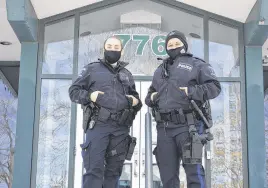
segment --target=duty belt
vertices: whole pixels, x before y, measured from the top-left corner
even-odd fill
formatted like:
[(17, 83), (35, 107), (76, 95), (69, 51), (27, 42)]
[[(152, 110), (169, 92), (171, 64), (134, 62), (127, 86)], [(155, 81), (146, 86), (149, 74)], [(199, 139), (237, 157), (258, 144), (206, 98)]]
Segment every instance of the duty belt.
[(100, 108), (100, 109), (97, 115), (97, 119), (105, 122), (110, 119), (111, 120), (118, 122), (119, 125), (127, 125), (132, 124), (133, 120), (134, 120), (135, 114), (134, 109), (125, 109), (117, 113), (112, 113), (108, 110), (104, 108)]
[(185, 114), (190, 112), (183, 111), (182, 109), (178, 109), (180, 110), (172, 110), (171, 112), (167, 113), (161, 113), (157, 111), (154, 112), (155, 119), (158, 123), (160, 121), (169, 122), (173, 122), (177, 124), (182, 124), (186, 123), (186, 119)]

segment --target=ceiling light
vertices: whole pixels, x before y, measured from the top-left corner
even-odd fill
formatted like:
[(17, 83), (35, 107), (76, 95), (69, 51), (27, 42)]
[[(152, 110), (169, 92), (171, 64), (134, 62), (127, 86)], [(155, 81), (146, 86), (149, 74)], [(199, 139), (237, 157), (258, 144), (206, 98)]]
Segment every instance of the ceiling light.
[(201, 37), (201, 36), (195, 33), (190, 33), (189, 35), (194, 38), (200, 39)]
[(13, 43), (6, 41), (0, 41), (0, 44), (3, 45), (11, 45)]
[(80, 34), (81, 37), (89, 36), (91, 33), (91, 31), (87, 31)]

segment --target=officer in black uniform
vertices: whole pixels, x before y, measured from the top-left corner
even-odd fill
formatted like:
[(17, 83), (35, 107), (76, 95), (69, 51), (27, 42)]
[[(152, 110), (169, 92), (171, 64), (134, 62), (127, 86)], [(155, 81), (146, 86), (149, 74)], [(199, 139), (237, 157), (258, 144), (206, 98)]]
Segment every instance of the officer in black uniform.
[[(171, 31), (166, 38), (166, 50), (169, 57), (163, 60), (163, 62), (157, 69), (154, 74), (152, 83), (149, 89), (145, 102), (148, 106), (153, 108), (153, 115), (157, 123), (157, 147), (153, 150), (160, 172), (161, 179), (163, 184), (163, 188), (180, 188), (179, 171), (181, 160), (187, 176), (187, 182), (188, 188), (206, 188), (205, 177), (205, 173), (202, 164), (202, 150), (203, 144), (197, 145), (193, 145), (190, 127), (194, 126), (197, 132), (202, 135), (204, 128), (204, 124), (195, 112), (190, 100), (194, 100), (199, 107), (208, 100), (217, 97), (221, 91), (221, 87), (211, 66), (200, 59), (195, 57), (191, 54), (187, 53), (188, 47), (185, 35), (178, 31)], [(194, 155), (199, 152), (199, 157), (194, 158)]]
[(105, 41), (104, 48), (104, 59), (99, 59), (99, 61), (88, 64), (76, 80), (69, 89), (69, 94), (71, 101), (84, 105), (92, 104), (96, 110), (90, 120), (89, 127), (86, 131), (86, 137), (85, 142), (81, 145), (82, 149), (83, 164), (86, 171), (83, 177), (83, 188), (117, 188), (125, 159), (128, 159), (129, 152), (133, 153), (134, 148), (130, 151), (130, 146), (135, 138), (129, 137), (129, 132), (136, 114), (141, 109), (142, 105), (137, 92), (135, 88), (135, 84), (132, 75), (125, 67), (127, 63), (119, 61), (122, 50), (122, 43), (117, 37), (110, 37)]

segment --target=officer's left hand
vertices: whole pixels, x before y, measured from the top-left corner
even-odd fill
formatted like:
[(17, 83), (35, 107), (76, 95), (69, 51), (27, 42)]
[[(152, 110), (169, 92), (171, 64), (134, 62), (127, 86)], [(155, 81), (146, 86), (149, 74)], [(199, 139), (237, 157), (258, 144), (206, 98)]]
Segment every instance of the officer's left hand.
[(188, 88), (186, 87), (180, 87), (180, 89), (184, 91), (188, 97)]
[(138, 98), (137, 100), (134, 96), (130, 95), (125, 95), (128, 97), (132, 98), (133, 101), (132, 106), (135, 106), (139, 103)]

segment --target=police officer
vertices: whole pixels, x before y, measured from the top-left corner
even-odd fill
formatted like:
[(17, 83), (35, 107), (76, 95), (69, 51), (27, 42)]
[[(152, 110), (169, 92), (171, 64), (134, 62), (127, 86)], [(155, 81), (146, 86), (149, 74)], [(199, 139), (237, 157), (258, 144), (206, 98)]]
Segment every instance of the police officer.
[(124, 67), (128, 64), (119, 60), (122, 52), (122, 43), (117, 37), (110, 37), (105, 41), (104, 48), (104, 59), (99, 59), (99, 61), (88, 64), (76, 80), (69, 89), (69, 94), (71, 101), (84, 105), (91, 103), (95, 105), (98, 110), (95, 115), (91, 118), (90, 127), (86, 132), (86, 141), (81, 145), (82, 149), (83, 164), (86, 171), (83, 177), (83, 188), (117, 188), (119, 180), (121, 175), (124, 162), (129, 151), (129, 147), (131, 140), (129, 133), (130, 128), (137, 112), (141, 109), (142, 105), (135, 87), (135, 85), (132, 74)]
[[(166, 38), (166, 51), (169, 56), (156, 70), (154, 74), (152, 83), (149, 89), (145, 102), (148, 106), (153, 108), (153, 115), (157, 123), (157, 146), (154, 150), (154, 154), (160, 171), (161, 180), (163, 184), (163, 188), (180, 188), (179, 172), (181, 160), (186, 173), (188, 188), (206, 188), (205, 177), (205, 173), (202, 164), (202, 144), (197, 147), (193, 147), (189, 128), (192, 124), (200, 134), (204, 131), (203, 123), (194, 112), (190, 101), (193, 100), (200, 106), (207, 100), (217, 97), (221, 91), (221, 87), (211, 66), (207, 63), (191, 54), (187, 53), (188, 47), (185, 35), (178, 31), (171, 31)], [(192, 151), (201, 153), (201, 157), (192, 158)]]

